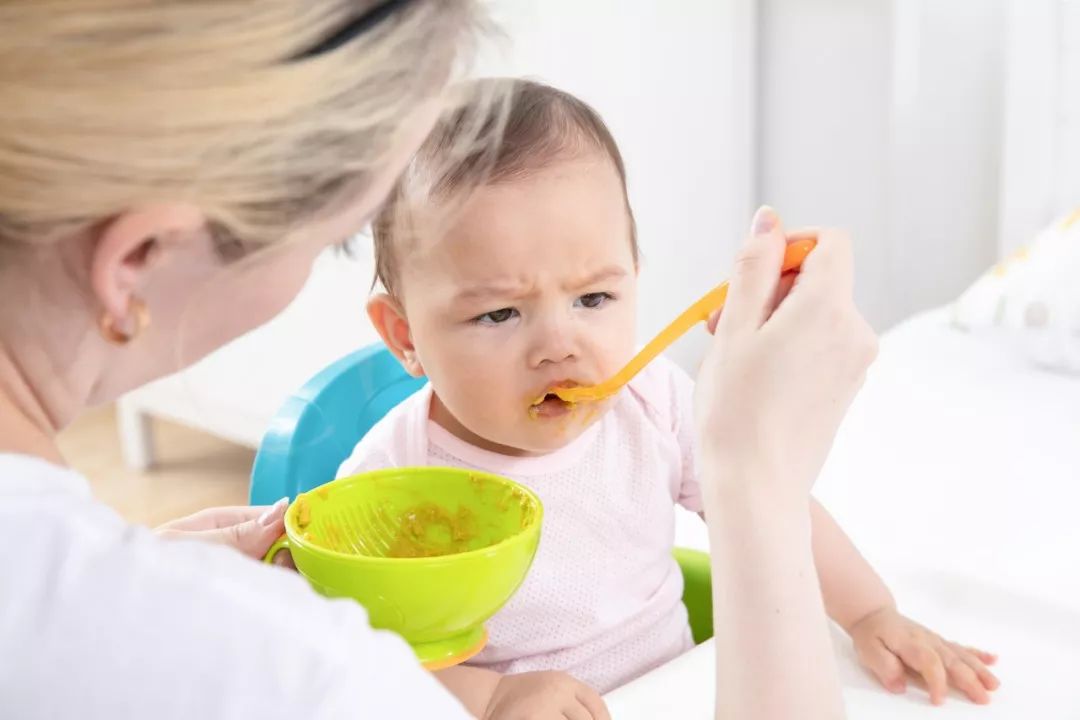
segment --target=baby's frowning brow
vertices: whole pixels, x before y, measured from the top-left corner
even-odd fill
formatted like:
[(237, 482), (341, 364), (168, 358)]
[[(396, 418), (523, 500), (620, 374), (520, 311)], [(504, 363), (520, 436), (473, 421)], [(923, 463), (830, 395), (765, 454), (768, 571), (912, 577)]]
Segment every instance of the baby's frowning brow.
[[(535, 292), (534, 284), (484, 283), (464, 287), (454, 294), (454, 301), (464, 303), (495, 299), (512, 299), (526, 297)], [(590, 287), (604, 282), (621, 280), (629, 274), (625, 268), (617, 265), (610, 265), (584, 275), (572, 278), (559, 285), (564, 291), (572, 291)]]

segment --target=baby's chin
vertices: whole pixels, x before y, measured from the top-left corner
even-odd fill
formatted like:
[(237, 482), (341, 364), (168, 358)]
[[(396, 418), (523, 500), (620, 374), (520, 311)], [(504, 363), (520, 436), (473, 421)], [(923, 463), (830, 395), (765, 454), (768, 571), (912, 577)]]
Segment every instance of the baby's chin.
[(462, 436), (483, 449), (502, 454), (516, 456), (535, 456), (548, 454), (559, 451), (575, 441), (607, 412), (613, 402), (609, 401), (582, 403), (561, 408), (549, 408), (538, 410), (534, 407), (527, 406), (503, 416), (500, 423), (489, 417), (471, 418), (464, 412), (456, 422), (470, 436)]
[(520, 425), (515, 437), (509, 444), (523, 452), (534, 455), (547, 454), (558, 451), (574, 442), (592, 425), (600, 419), (610, 406), (609, 401), (599, 403), (586, 403), (569, 406), (564, 411), (552, 412), (529, 412), (524, 425)]

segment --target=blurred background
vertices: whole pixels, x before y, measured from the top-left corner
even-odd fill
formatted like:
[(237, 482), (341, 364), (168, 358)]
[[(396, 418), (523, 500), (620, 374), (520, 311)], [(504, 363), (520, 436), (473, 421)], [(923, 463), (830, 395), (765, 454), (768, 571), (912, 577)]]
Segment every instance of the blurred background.
[[(848, 227), (856, 238), (857, 302), (876, 329), (883, 332), (921, 311), (950, 305), (984, 273), (1080, 204), (1080, 2), (1067, 0), (581, 0), (495, 0), (490, 7), (505, 36), (484, 49), (476, 73), (526, 75), (562, 87), (594, 105), (604, 116), (624, 152), (644, 256), (639, 340), (649, 337), (687, 304), (726, 276), (755, 206), (771, 203), (790, 226), (816, 224)], [(101, 480), (98, 492), (132, 519), (153, 523), (212, 502), (244, 502), (252, 452), (285, 397), (331, 361), (376, 339), (362, 310), (373, 269), (364, 243), (357, 259), (322, 257), (307, 288), (283, 316), (184, 372), (143, 389), (67, 431), (64, 440), (76, 467)], [(678, 362), (691, 371), (700, 357), (706, 334), (693, 333), (671, 351)]]

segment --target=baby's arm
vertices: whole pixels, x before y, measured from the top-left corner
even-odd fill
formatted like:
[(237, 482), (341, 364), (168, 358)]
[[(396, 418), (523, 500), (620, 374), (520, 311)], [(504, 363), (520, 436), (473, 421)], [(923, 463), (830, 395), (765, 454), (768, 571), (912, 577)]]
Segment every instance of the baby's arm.
[(476, 718), (497, 718), (522, 716), (588, 718), (592, 720), (610, 720), (610, 716), (602, 699), (596, 691), (565, 673), (550, 671), (504, 675), (487, 669), (460, 665), (435, 672), (437, 678)]
[(986, 666), (996, 660), (992, 654), (949, 641), (898, 612), (892, 595), (884, 583), (828, 512), (815, 500), (811, 499), (812, 550), (827, 614), (851, 636), (860, 661), (892, 692), (904, 692), (907, 667), (925, 679), (933, 703), (942, 703), (949, 685), (962, 691), (974, 702), (981, 704), (989, 702), (989, 692), (998, 687), (998, 680)]
[(829, 616), (849, 633), (856, 623), (870, 614), (883, 608), (895, 606), (895, 602), (888, 588), (829, 513), (815, 499), (811, 498), (810, 510), (811, 514), (812, 549), (826, 610)]

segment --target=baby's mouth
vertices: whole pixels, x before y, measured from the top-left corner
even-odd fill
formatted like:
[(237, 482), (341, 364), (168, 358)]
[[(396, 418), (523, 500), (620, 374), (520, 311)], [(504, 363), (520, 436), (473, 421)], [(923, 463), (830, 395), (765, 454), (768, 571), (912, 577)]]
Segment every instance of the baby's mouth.
[(554, 388), (563, 388), (574, 387), (578, 385), (577, 381), (565, 380), (553, 384), (549, 391), (533, 400), (528, 410), (531, 416), (545, 418), (560, 417), (570, 412), (575, 405), (562, 399), (554, 392)]

